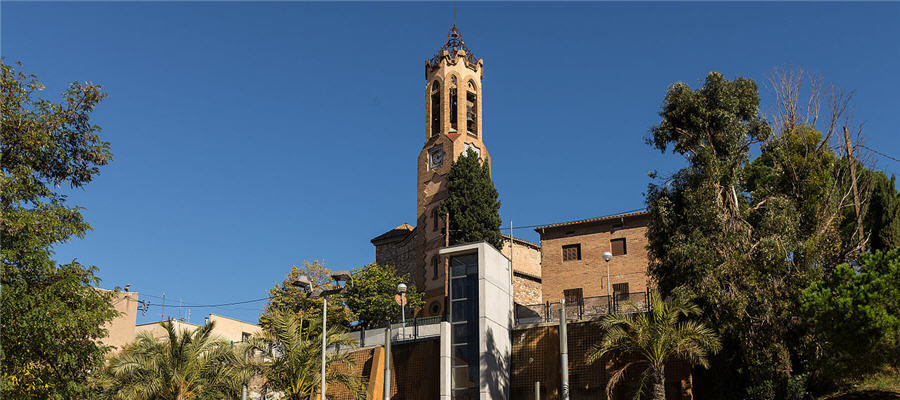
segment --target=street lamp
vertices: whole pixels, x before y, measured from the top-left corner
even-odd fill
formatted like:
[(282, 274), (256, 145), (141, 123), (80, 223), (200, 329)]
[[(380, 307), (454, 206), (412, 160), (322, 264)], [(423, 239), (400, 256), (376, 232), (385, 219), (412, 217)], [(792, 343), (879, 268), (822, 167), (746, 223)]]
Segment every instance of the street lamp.
[(397, 287), (397, 291), (400, 296), (401, 314), (401, 325), (402, 329), (401, 334), (405, 340), (405, 304), (406, 302), (405, 295), (407, 291), (407, 285), (403, 283), (399, 283)]
[(609, 311), (611, 312), (612, 299), (611, 296), (611, 290), (610, 273), (609, 262), (613, 257), (613, 253), (607, 251), (602, 254), (602, 258), (606, 261), (607, 273), (607, 285), (608, 297)]
[[(327, 333), (327, 295), (344, 293), (344, 287), (338, 285), (338, 287), (333, 289), (318, 289), (312, 290), (312, 286), (308, 277), (301, 275), (291, 285), (300, 288), (306, 292), (308, 297), (320, 297), (323, 299), (322, 342), (322, 347), (320, 385), (320, 400), (325, 400), (325, 388)], [(352, 277), (349, 271), (335, 271), (331, 276), (338, 284), (341, 282), (352, 282)]]

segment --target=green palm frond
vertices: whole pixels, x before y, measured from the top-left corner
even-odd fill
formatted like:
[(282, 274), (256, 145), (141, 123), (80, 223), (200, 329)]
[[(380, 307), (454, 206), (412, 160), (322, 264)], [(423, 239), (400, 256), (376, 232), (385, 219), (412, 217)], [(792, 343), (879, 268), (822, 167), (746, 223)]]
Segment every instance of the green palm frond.
[[(288, 312), (275, 312), (270, 315), (269, 324), (265, 330), (254, 336), (248, 342), (246, 351), (255, 351), (262, 355), (254, 368), (262, 372), (271, 388), (285, 392), (287, 398), (303, 398), (316, 392), (320, 384), (321, 342), (321, 322), (304, 320), (302, 316)], [(337, 385), (345, 387), (353, 394), (358, 396), (364, 393), (365, 383), (353, 370), (355, 361), (349, 352), (345, 351), (355, 347), (355, 341), (337, 328), (331, 328), (326, 331), (326, 343), (329, 348), (340, 348), (340, 351), (331, 351), (326, 353), (326, 381), (330, 386)], [(346, 368), (337, 368), (341, 364)]]
[(231, 349), (228, 343), (212, 336), (213, 324), (208, 324), (192, 332), (177, 331), (171, 322), (165, 321), (160, 325), (165, 329), (164, 339), (160, 340), (146, 332), (139, 334), (133, 343), (124, 347), (120, 353), (110, 358), (104, 371), (103, 388), (110, 398), (142, 400), (171, 399), (200, 399), (229, 397), (224, 390), (229, 386), (225, 383), (231, 378), (228, 372), (235, 371), (229, 368)]
[[(664, 299), (654, 290), (651, 294), (651, 310), (647, 312), (622, 313), (609, 315), (601, 321), (600, 326), (604, 331), (601, 341), (592, 347), (587, 358), (589, 363), (613, 356), (627, 361), (623, 366), (616, 369), (607, 382), (607, 393), (611, 395), (613, 389), (630, 369), (643, 365), (644, 369), (641, 373), (634, 396), (638, 400), (646, 390), (648, 382), (652, 381), (654, 385), (662, 384), (664, 377), (663, 371), (666, 363), (676, 360), (682, 360), (694, 365), (708, 366), (708, 357), (720, 350), (721, 344), (715, 333), (700, 322), (682, 319), (698, 315), (701, 310), (687, 298), (680, 296)], [(626, 301), (626, 308), (635, 311), (639, 310), (636, 304)]]

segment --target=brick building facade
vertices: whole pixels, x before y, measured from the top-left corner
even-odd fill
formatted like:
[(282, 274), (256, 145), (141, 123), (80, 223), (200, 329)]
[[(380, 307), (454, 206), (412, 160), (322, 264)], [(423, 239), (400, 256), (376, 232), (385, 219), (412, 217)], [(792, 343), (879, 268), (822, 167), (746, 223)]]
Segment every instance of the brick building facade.
[[(604, 296), (608, 293), (621, 294), (645, 292), (650, 284), (647, 271), (647, 236), (648, 212), (636, 212), (555, 224), (535, 228), (541, 238), (542, 297), (544, 301), (557, 302), (569, 295), (568, 302), (576, 298)], [(608, 287), (606, 263), (601, 254), (608, 251), (614, 254), (609, 263), (609, 276), (612, 286)]]

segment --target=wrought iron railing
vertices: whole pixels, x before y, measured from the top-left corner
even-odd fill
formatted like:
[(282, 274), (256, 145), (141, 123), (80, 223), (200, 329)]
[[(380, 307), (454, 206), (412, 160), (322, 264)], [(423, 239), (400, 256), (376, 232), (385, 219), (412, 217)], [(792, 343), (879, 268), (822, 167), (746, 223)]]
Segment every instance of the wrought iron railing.
[[(625, 294), (615, 294), (611, 296), (604, 296), (584, 297), (573, 303), (566, 303), (566, 310), (567, 320), (583, 320), (598, 319), (610, 314), (621, 312), (625, 313), (640, 312), (647, 312), (650, 308), (650, 297), (649, 292), (634, 292)], [(552, 303), (548, 301), (540, 304), (524, 305), (516, 304), (514, 311), (515, 325), (522, 325), (551, 322), (559, 322), (559, 311), (562, 306), (561, 303)]]
[[(411, 318), (406, 319), (405, 323), (398, 321), (391, 323), (391, 341), (393, 342), (422, 339), (438, 336), (440, 335), (440, 328), (441, 316), (434, 316), (432, 317)], [(357, 344), (361, 347), (384, 344), (385, 323), (378, 327), (356, 330), (348, 333), (352, 338), (357, 340)]]

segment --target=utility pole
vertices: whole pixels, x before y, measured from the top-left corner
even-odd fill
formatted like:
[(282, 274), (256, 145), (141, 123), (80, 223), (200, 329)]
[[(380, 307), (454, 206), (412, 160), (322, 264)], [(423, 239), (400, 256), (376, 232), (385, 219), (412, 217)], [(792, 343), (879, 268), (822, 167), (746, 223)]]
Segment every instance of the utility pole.
[(511, 267), (513, 263), (513, 251), (514, 241), (513, 224), (511, 220), (509, 221), (510, 227), (510, 258), (509, 256)]
[(322, 342), (321, 367), (320, 392), (320, 400), (325, 400), (325, 395), (326, 385), (325, 381), (326, 367), (326, 357), (327, 335), (326, 325), (327, 321), (327, 294), (323, 294), (322, 298), (323, 300)]
[[(247, 382), (245, 378), (242, 384), (242, 391), (241, 400), (247, 400), (248, 390)], [(245, 348), (244, 351), (244, 361), (246, 364), (247, 360), (247, 353)], [(241, 341), (242, 343), (244, 342), (243, 337)]]
[(864, 243), (863, 224), (861, 212), (861, 207), (857, 183), (856, 176), (856, 171), (851, 142), (848, 130), (844, 125), (843, 130), (845, 141), (847, 155), (850, 167), (851, 181), (854, 200), (854, 204), (857, 220), (857, 232), (859, 240), (859, 251), (860, 253), (864, 251)]
[[(449, 300), (450, 296), (449, 287), (449, 258), (444, 256), (444, 305), (443, 310), (445, 317), (446, 321), (449, 317)], [(450, 239), (449, 237), (450, 233), (449, 224), (449, 211), (445, 216), (445, 247), (449, 247), (450, 243)]]

